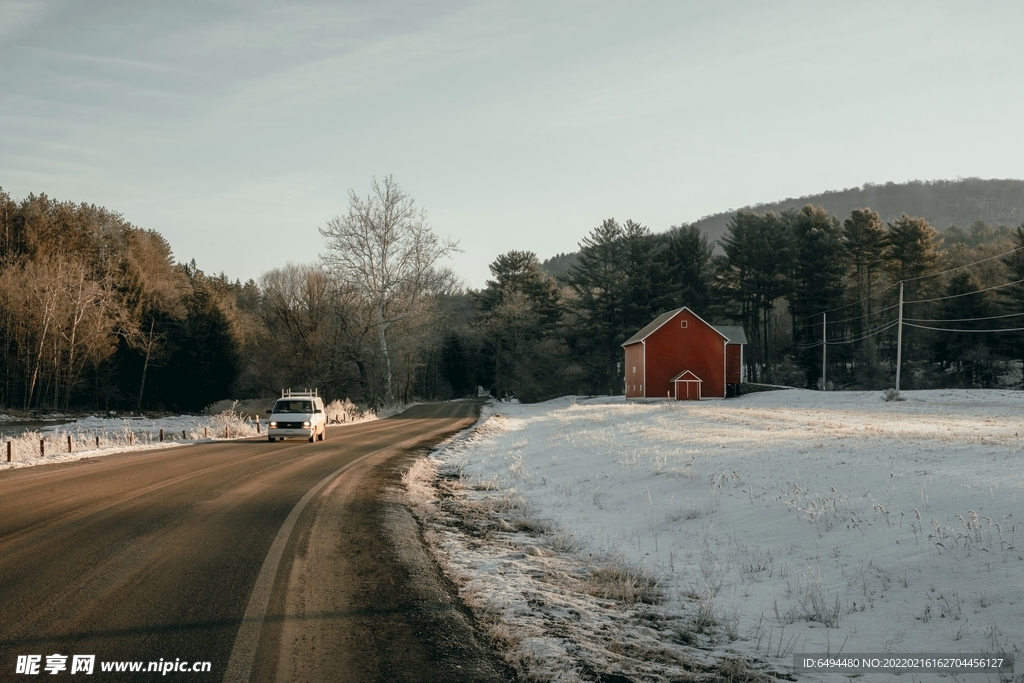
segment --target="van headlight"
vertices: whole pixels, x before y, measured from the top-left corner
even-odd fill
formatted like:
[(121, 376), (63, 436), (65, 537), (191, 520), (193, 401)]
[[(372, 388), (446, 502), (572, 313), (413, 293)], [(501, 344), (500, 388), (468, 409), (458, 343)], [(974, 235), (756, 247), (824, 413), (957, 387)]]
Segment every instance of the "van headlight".
[(310, 427), (311, 424), (310, 421), (304, 421), (303, 423), (303, 427), (306, 428)]
[(269, 424), (270, 427), (273, 428), (277, 427), (277, 422), (275, 421), (270, 421)]

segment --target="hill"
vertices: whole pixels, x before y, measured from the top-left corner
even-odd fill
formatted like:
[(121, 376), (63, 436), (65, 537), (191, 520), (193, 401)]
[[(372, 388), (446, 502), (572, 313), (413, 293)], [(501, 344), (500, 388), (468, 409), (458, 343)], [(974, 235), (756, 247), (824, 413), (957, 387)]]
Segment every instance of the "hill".
[[(859, 188), (853, 188), (744, 207), (761, 213), (771, 211), (778, 213), (789, 208), (799, 208), (807, 204), (820, 205), (843, 220), (853, 209), (868, 207), (878, 212), (884, 221), (891, 221), (904, 213), (925, 218), (936, 228), (943, 231), (953, 226), (967, 228), (980, 220), (992, 226), (1005, 225), (1014, 227), (1024, 222), (1024, 180), (985, 180), (974, 177), (952, 181), (913, 181), (906, 183), (866, 184)], [(725, 235), (727, 225), (735, 210), (704, 217), (694, 222), (714, 241)]]
[[(1024, 180), (967, 178), (957, 180), (913, 181), (905, 183), (866, 184), (858, 188), (851, 188), (743, 207), (761, 213), (769, 211), (779, 212), (809, 204), (821, 206), (842, 219), (850, 215), (852, 209), (868, 207), (878, 212), (883, 220), (890, 221), (904, 213), (925, 218), (941, 232), (955, 226), (963, 231), (980, 221), (994, 227), (1002, 225), (1014, 227), (1024, 222)], [(724, 235), (729, 221), (737, 210), (730, 210), (701, 218), (693, 223), (704, 231), (713, 243)], [(545, 271), (555, 277), (563, 277), (576, 259), (575, 253), (557, 255), (541, 263)]]

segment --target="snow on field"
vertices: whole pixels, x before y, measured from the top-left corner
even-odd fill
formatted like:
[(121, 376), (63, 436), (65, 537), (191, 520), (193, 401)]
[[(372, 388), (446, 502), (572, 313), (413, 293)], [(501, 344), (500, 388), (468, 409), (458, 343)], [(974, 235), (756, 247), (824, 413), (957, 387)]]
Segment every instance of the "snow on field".
[[(978, 390), (905, 392), (905, 401), (884, 401), (878, 392), (819, 392), (791, 390), (759, 393), (725, 401), (639, 403), (616, 398), (556, 400), (536, 405), (490, 405), (476, 431), (450, 442), (407, 476), (407, 485), (438, 556), (493, 639), (518, 669), (545, 680), (672, 680), (680, 675), (735, 675), (737, 680), (762, 680), (772, 672), (791, 674), (795, 654), (1021, 653), (1024, 640), (1024, 392)], [(797, 680), (849, 680), (839, 674), (797, 673)], [(899, 680), (936, 680), (935, 673), (902, 676)], [(1024, 680), (1024, 660), (1012, 680)]]

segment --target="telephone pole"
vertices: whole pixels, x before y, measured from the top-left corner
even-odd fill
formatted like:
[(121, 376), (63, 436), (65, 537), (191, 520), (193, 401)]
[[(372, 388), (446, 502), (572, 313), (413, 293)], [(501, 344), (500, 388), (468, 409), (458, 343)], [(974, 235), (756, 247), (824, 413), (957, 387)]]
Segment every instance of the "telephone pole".
[(898, 393), (900, 387), (901, 359), (902, 353), (902, 331), (904, 285), (901, 280), (900, 284), (899, 295), (898, 326), (897, 355), (896, 370), (895, 389)]
[(822, 345), (822, 391), (827, 391), (826, 374), (826, 354), (827, 346), (826, 335), (827, 313), (823, 313), (823, 322)]

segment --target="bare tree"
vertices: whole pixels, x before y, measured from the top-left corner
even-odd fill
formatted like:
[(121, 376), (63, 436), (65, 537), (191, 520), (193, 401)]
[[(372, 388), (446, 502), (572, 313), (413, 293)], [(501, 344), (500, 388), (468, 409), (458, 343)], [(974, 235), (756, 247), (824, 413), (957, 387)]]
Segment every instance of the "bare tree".
[(371, 317), (383, 366), (383, 386), (385, 402), (393, 401), (391, 354), (389, 350), (389, 330), (396, 323), (414, 315), (433, 300), (433, 294), (449, 285), (451, 274), (437, 267), (440, 260), (458, 250), (457, 243), (437, 237), (426, 223), (425, 214), (389, 175), (382, 182), (372, 179), (370, 193), (363, 199), (350, 189), (348, 214), (331, 219), (320, 231), (327, 241), (327, 252), (323, 259), (343, 286), (351, 288), (357, 295), (361, 305)]

